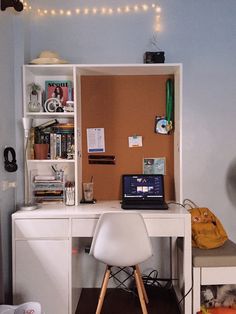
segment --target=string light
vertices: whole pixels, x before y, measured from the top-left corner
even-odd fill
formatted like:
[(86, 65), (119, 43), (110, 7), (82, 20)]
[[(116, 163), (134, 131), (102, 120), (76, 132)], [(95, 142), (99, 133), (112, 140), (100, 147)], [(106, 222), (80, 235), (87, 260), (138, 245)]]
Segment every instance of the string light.
[(142, 7), (144, 11), (147, 11), (148, 9), (148, 5), (144, 4), (143, 3)]
[(128, 6), (125, 7), (125, 11), (126, 13), (130, 12), (130, 7)]
[[(73, 13), (77, 15), (81, 13), (82, 12), (87, 15), (90, 14), (96, 14), (100, 12), (100, 14), (104, 15), (105, 14), (109, 15), (112, 13), (134, 13), (150, 11), (150, 10), (155, 12), (156, 13), (161, 13), (161, 8), (156, 4), (152, 4), (150, 7), (149, 5), (144, 3), (145, 4), (140, 4), (130, 5), (128, 4), (122, 7), (121, 6), (115, 7), (109, 7), (91, 8), (85, 7), (87, 8), (79, 8), (67, 10), (52, 8), (51, 9), (51, 10), (40, 8), (36, 10), (35, 11), (39, 14), (46, 12), (48, 12), (44, 14), (49, 14), (54, 15), (58, 14), (61, 15), (65, 14), (68, 15), (73, 15)], [(26, 3), (25, 1), (23, 6), (28, 7), (27, 1)], [(68, 14), (68, 12), (72, 13)]]
[(72, 9), (66, 10), (53, 8), (49, 9), (39, 8), (33, 8), (29, 5), (27, 0), (21, 0), (24, 6), (24, 10), (27, 12), (31, 11), (32, 13), (34, 12), (40, 16), (49, 16), (47, 15), (56, 16), (64, 16), (81, 15), (79, 14), (86, 15), (94, 15), (98, 14), (103, 15), (108, 15), (110, 16), (116, 14), (133, 14), (131, 13), (139, 14), (144, 13), (149, 11), (154, 12), (155, 16), (155, 21), (154, 25), (155, 31), (159, 32), (161, 27), (160, 28), (161, 23), (160, 22), (161, 8), (158, 4), (154, 3), (150, 4), (143, 3), (132, 5), (127, 3), (127, 5), (114, 7), (91, 7), (93, 8), (85, 7), (79, 7)]
[(107, 9), (103, 7), (101, 10), (101, 13), (104, 14), (105, 14), (107, 10), (105, 10)]

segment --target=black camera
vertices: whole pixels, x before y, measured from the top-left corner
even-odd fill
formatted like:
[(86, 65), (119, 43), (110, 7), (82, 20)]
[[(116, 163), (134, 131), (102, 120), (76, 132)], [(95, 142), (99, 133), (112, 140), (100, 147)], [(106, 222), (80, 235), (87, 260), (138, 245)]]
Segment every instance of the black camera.
[(164, 63), (165, 61), (165, 53), (164, 51), (150, 52), (148, 51), (144, 53), (144, 63)]

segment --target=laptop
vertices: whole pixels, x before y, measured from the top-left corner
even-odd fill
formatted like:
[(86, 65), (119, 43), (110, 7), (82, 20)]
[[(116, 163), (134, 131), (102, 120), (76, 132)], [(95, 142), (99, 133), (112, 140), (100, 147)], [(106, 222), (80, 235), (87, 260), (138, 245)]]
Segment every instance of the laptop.
[(122, 176), (122, 200), (121, 207), (124, 209), (150, 209), (161, 210), (168, 209), (168, 206), (165, 201), (164, 186), (164, 179), (163, 175), (159, 174), (127, 174)]

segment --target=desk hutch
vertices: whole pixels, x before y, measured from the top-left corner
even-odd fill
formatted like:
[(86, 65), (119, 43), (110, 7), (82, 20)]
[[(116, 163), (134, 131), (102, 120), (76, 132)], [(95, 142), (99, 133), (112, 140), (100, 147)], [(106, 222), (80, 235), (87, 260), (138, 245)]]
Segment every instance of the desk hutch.
[[(26, 154), (25, 193), (32, 196), (33, 190), (32, 173), (38, 175), (49, 175), (52, 166), (62, 169), (67, 180), (75, 182), (75, 207), (57, 203), (42, 205), (34, 211), (19, 211), (12, 215), (13, 239), (13, 294), (15, 303), (33, 300), (41, 302), (47, 314), (74, 314), (82, 286), (80, 276), (82, 269), (79, 254), (83, 238), (91, 238), (98, 218), (101, 213), (108, 210), (121, 210), (119, 200), (121, 195), (120, 180), (122, 173), (142, 172), (142, 158), (166, 157), (165, 187), (167, 200), (182, 201), (182, 119), (181, 115), (182, 99), (182, 64), (115, 64), (111, 65), (81, 64), (70, 64), (66, 65), (23, 65), (23, 107), (24, 117), (33, 118), (33, 127), (56, 118), (60, 123), (70, 123), (74, 130), (74, 151), (73, 158), (36, 160), (33, 156), (29, 144)], [(183, 285), (182, 294), (187, 293), (191, 286), (191, 227), (189, 214), (178, 206), (173, 204), (168, 211), (142, 211), (151, 237), (172, 237), (171, 255), (172, 261), (176, 262), (176, 237), (180, 237), (184, 240)], [(33, 82), (43, 87), (48, 80), (60, 81), (65, 80), (72, 82), (74, 106), (74, 111), (70, 112), (31, 112), (28, 108), (29, 99), (28, 85)], [(105, 154), (115, 155), (115, 165), (89, 165), (86, 138), (86, 128), (105, 128)], [(174, 130), (171, 135), (162, 135), (154, 133), (155, 116), (165, 116), (165, 83), (168, 78), (172, 78), (174, 82)], [(94, 192), (97, 204), (78, 204), (82, 198), (82, 182), (89, 181), (92, 175), (94, 179)], [(141, 135), (143, 139), (143, 147), (128, 148), (128, 136)], [(191, 294), (186, 297), (183, 307), (185, 314), (191, 313)], [(172, 271), (176, 274), (176, 264), (173, 263)]]

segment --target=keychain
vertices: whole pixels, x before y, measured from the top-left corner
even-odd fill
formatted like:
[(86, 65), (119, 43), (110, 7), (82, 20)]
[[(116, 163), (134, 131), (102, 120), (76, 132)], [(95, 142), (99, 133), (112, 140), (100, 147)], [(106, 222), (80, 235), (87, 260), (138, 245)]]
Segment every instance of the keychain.
[(155, 126), (155, 132), (161, 134), (169, 134), (170, 132), (173, 128), (172, 118), (173, 106), (173, 87), (172, 80), (170, 79), (168, 79), (166, 83), (166, 117), (162, 117), (158, 116), (156, 117)]

